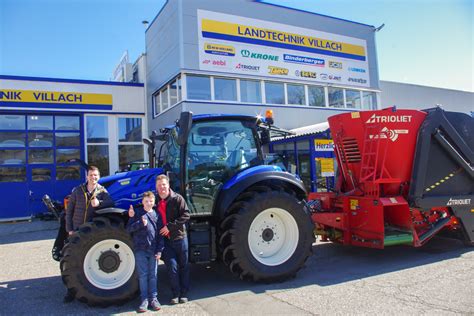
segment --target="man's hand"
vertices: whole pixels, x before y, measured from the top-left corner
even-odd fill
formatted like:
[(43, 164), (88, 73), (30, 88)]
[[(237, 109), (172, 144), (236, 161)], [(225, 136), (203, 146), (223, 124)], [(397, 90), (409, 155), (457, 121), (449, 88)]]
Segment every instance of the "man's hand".
[(142, 221), (144, 226), (147, 226), (147, 222), (148, 222), (146, 218), (146, 214), (142, 216)]
[(99, 205), (99, 201), (95, 196), (91, 201), (91, 205), (94, 207), (98, 207)]
[(68, 234), (69, 236), (73, 235), (74, 232), (73, 231), (69, 231)]
[(135, 213), (134, 209), (132, 205), (130, 205), (128, 212), (128, 214), (130, 218), (134, 217)]
[(165, 227), (161, 228), (159, 233), (161, 234), (159, 235), (165, 236), (169, 235), (169, 228), (168, 230), (167, 226), (163, 226)]

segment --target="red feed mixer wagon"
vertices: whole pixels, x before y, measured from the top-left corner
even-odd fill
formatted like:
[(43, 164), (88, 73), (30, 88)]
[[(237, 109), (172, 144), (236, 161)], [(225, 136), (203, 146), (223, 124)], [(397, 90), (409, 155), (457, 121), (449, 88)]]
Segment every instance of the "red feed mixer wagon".
[(473, 168), (474, 128), (474, 119), (467, 114), (450, 112), (437, 108), (422, 111), (389, 109), (348, 113), (329, 117), (329, 123), (337, 160), (337, 171), (335, 192), (321, 193), (311, 193), (308, 198), (313, 210), (312, 218), (315, 223), (315, 233), (325, 240), (351, 245), (375, 248), (382, 248), (393, 245), (406, 244), (419, 247), (440, 232), (459, 237), (472, 247), (474, 240), (474, 172)]

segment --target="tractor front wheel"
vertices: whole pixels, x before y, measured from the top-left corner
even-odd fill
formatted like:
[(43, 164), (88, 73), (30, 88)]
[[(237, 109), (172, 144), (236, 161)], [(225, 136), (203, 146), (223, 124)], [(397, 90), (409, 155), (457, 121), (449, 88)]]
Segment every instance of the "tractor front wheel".
[(271, 190), (257, 187), (253, 190), (245, 193), (231, 206), (229, 216), (222, 222), (221, 229), (220, 246), (223, 251), (222, 258), (234, 273), (238, 274), (240, 278), (266, 282), (281, 281), (295, 275), (305, 262), (312, 252), (312, 245), (314, 238), (311, 220), (304, 203), (295, 196), (282, 190)]

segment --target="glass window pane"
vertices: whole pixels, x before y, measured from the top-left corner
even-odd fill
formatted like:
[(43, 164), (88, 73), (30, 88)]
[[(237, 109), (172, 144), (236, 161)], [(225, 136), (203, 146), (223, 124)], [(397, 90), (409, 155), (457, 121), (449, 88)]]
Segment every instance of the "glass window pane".
[(303, 85), (287, 84), (287, 88), (288, 104), (292, 104), (303, 105), (305, 104), (305, 96), (304, 87)]
[(119, 118), (119, 142), (142, 142), (142, 118)]
[(55, 116), (55, 129), (58, 130), (79, 130), (80, 128), (80, 121), (78, 116)]
[(160, 97), (161, 99), (160, 93), (156, 93), (158, 94), (153, 95), (153, 100), (154, 114), (159, 114), (161, 111), (161, 102)]
[(0, 167), (0, 182), (25, 182), (26, 180), (26, 168), (24, 167)]
[(53, 163), (53, 150), (51, 149), (30, 149), (28, 152), (28, 163), (31, 164), (39, 163), (43, 163), (47, 164), (48, 163)]
[(1, 132), (0, 135), (0, 147), (25, 147), (25, 133), (15, 132)]
[(237, 101), (236, 82), (236, 80), (234, 79), (215, 78), (214, 81), (215, 100)]
[(57, 166), (56, 169), (56, 180), (79, 180), (81, 179), (80, 174), (80, 167), (78, 166)]
[(290, 143), (286, 143), (278, 144), (273, 146), (273, 151), (281, 156), (283, 160), (283, 162), (287, 170), (292, 173), (295, 174), (297, 169), (296, 166), (296, 158), (295, 154), (294, 143), (292, 142)]
[(211, 100), (210, 82), (210, 78), (205, 76), (200, 76), (186, 75), (187, 90), (188, 98), (196, 100)]
[(161, 105), (162, 105), (161, 109), (162, 111), (166, 110), (169, 106), (168, 99), (168, 90), (166, 87), (165, 89), (161, 91)]
[(365, 91), (363, 91), (363, 109), (370, 110), (376, 110), (377, 108), (377, 96), (375, 92)]
[(102, 176), (106, 176), (110, 174), (109, 165), (109, 154), (108, 145), (87, 145), (87, 157), (88, 155), (87, 161), (89, 165), (93, 165), (98, 167)]
[(178, 77), (177, 82), (177, 86), (178, 90), (177, 93), (178, 101), (181, 101), (182, 99), (182, 88), (181, 79), (182, 78)]
[(25, 129), (25, 116), (23, 115), (0, 115), (0, 129), (5, 130), (10, 130)]
[(324, 87), (308, 86), (308, 90), (309, 104), (311, 106), (325, 107), (325, 98)]
[(57, 133), (55, 134), (56, 140), (56, 146), (59, 147), (79, 147), (80, 145), (80, 134), (78, 133)]
[(329, 87), (328, 90), (329, 106), (332, 107), (344, 108), (343, 97), (343, 89), (339, 88)]
[(50, 181), (51, 179), (51, 170), (47, 168), (33, 168), (32, 171), (32, 181), (36, 182), (41, 181)]
[(169, 89), (170, 97), (170, 105), (172, 105), (176, 104), (178, 100), (177, 93), (177, 81), (173, 81), (170, 85), (170, 91)]
[(26, 151), (24, 150), (0, 150), (0, 164), (4, 165), (13, 164), (24, 164), (26, 161)]
[(346, 107), (349, 108), (355, 108), (359, 109), (361, 108), (360, 91), (346, 89)]
[(28, 118), (28, 130), (52, 130), (53, 128), (53, 117), (51, 116), (43, 116), (29, 115)]
[(245, 80), (241, 79), (240, 81), (240, 85), (241, 101), (243, 102), (260, 103), (262, 102), (261, 93), (261, 86), (259, 81), (249, 80)]
[(108, 118), (105, 116), (86, 116), (86, 123), (87, 143), (108, 143)]
[(266, 103), (271, 104), (283, 104), (285, 103), (284, 90), (284, 85), (283, 83), (271, 82), (265, 82), (265, 87)]
[(72, 159), (80, 159), (80, 150), (78, 149), (57, 149), (56, 152), (56, 163), (63, 163), (67, 162)]
[(121, 170), (126, 168), (129, 163), (134, 162), (138, 162), (143, 161), (144, 157), (143, 145), (119, 145), (119, 169)]
[(52, 147), (53, 145), (53, 133), (31, 132), (28, 135), (28, 146), (31, 147)]

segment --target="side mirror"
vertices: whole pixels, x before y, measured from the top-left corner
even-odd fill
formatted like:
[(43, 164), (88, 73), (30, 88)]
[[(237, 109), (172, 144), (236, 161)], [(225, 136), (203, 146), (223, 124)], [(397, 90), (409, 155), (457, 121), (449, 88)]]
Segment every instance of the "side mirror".
[(178, 137), (177, 142), (179, 146), (183, 146), (187, 141), (190, 130), (192, 126), (192, 112), (181, 112), (180, 118), (177, 124), (179, 128), (178, 133)]
[(270, 133), (269, 129), (266, 129), (261, 131), (260, 137), (262, 145), (264, 145), (269, 144), (271, 139), (270, 137)]

